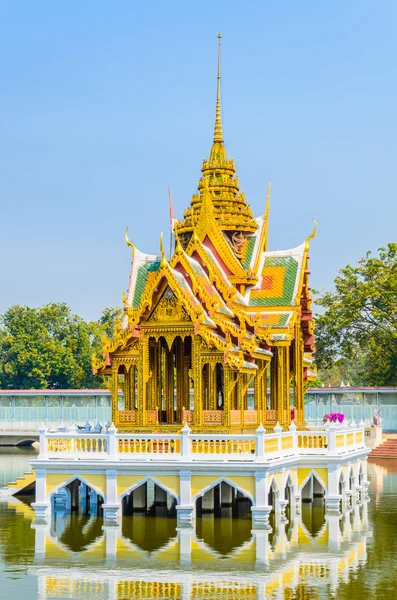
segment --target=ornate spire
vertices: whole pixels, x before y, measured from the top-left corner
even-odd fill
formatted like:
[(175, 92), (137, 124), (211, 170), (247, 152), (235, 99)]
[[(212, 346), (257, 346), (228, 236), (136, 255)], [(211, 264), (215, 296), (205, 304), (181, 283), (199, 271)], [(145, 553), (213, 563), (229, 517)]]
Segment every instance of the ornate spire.
[(218, 35), (218, 62), (217, 85), (216, 112), (216, 115), (214, 131), (214, 137), (213, 139), (214, 143), (218, 142), (222, 143), (223, 141), (222, 125), (221, 114), (221, 102), (220, 98), (221, 94), (220, 84), (221, 80), (221, 73), (220, 69), (221, 61), (221, 43), (222, 35), (220, 32)]
[(244, 232), (244, 235), (249, 235), (257, 231), (257, 224), (253, 216), (249, 205), (239, 187), (239, 183), (235, 169), (234, 160), (227, 157), (223, 139), (221, 112), (221, 43), (222, 35), (218, 34), (218, 60), (217, 83), (216, 112), (213, 141), (208, 160), (203, 160), (202, 171), (202, 176), (198, 184), (198, 193), (194, 194), (189, 208), (184, 213), (184, 219), (176, 224), (175, 229), (180, 236), (182, 245), (186, 247), (192, 233), (201, 213), (201, 209), (206, 200), (205, 193), (205, 180), (212, 195), (212, 208), (214, 216), (220, 229), (231, 236), (236, 232)]

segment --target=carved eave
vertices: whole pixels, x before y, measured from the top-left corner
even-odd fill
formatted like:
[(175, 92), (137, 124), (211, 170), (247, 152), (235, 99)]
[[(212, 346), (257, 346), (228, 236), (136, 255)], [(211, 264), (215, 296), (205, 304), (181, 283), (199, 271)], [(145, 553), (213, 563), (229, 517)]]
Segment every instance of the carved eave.
[[(197, 263), (197, 268), (202, 270), (199, 276), (189, 261), (194, 259), (188, 257), (180, 247), (179, 253), (175, 253), (169, 265), (174, 269), (179, 270), (181, 269), (192, 290), (195, 295), (199, 295), (202, 301), (205, 305), (210, 314), (220, 310), (224, 303), (223, 310), (229, 310), (224, 302), (222, 297), (218, 292), (215, 286), (213, 286), (205, 271), (198, 261), (194, 261)], [(205, 287), (200, 281), (200, 276), (203, 281), (204, 279)], [(207, 290), (210, 289), (211, 293)]]
[(230, 283), (226, 275), (222, 270), (220, 265), (216, 264), (216, 262), (210, 258), (208, 251), (196, 235), (194, 233), (185, 251), (188, 256), (193, 257), (196, 253), (199, 258), (201, 264), (207, 271), (210, 282), (215, 285), (217, 289), (221, 294), (226, 304), (236, 300), (237, 295), (237, 291)]

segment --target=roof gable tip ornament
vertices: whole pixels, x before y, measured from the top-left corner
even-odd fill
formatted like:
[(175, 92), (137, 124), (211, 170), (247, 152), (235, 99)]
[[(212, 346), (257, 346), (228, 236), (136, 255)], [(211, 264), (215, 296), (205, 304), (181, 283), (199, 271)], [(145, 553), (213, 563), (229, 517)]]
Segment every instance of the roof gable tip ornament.
[(162, 268), (165, 267), (168, 263), (165, 254), (163, 240), (163, 232), (161, 232), (160, 235), (160, 243), (161, 261), (160, 265)]
[(134, 255), (135, 247), (129, 239), (128, 236), (128, 225), (125, 230), (124, 235), (127, 246), (130, 246), (132, 250), (132, 254)]
[(309, 242), (310, 240), (315, 238), (317, 231), (317, 223), (315, 219), (313, 217), (313, 230), (311, 234), (306, 238), (306, 249), (309, 250)]

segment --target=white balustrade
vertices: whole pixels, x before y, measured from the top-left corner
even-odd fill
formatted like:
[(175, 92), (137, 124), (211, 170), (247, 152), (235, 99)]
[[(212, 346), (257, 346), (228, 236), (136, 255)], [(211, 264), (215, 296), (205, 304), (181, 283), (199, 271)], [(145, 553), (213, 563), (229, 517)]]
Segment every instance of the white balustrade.
[(357, 425), (354, 422), (341, 428), (334, 424), (308, 431), (297, 430), (293, 422), (286, 432), (278, 425), (274, 428), (274, 433), (266, 434), (262, 425), (252, 434), (239, 435), (194, 433), (186, 424), (179, 434), (170, 434), (142, 433), (138, 434), (118, 433), (113, 424), (105, 433), (84, 432), (73, 427), (66, 431), (50, 432), (43, 425), (38, 431), (40, 438), (40, 450), (39, 459), (68, 459), (118, 461), (164, 461), (181, 462), (192, 461), (263, 462), (280, 457), (314, 455), (337, 455), (349, 453), (365, 447), (365, 432), (363, 424)]

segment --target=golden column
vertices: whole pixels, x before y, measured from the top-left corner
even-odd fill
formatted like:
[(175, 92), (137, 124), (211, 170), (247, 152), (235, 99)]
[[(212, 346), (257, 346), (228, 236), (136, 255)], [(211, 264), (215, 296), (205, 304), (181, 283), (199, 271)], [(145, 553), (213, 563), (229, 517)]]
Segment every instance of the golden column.
[(223, 419), (223, 425), (229, 428), (230, 424), (230, 409), (231, 411), (230, 404), (231, 397), (230, 384), (230, 368), (223, 366), (223, 386), (224, 384), (223, 392), (224, 396)]
[(282, 345), (277, 347), (277, 400), (278, 420), (281, 426), (287, 426), (290, 422), (290, 364), (290, 349), (288, 345)]
[(194, 387), (194, 426), (202, 426), (202, 371), (201, 366), (199, 344), (200, 342), (198, 338), (194, 339), (193, 337), (192, 342), (192, 364)]
[[(278, 410), (278, 352), (278, 348), (273, 347), (273, 356), (271, 360), (270, 367), (270, 406), (271, 410)], [(278, 415), (276, 420), (278, 420)]]
[(304, 345), (299, 321), (295, 325), (295, 335), (293, 348), (294, 354), (294, 363), (293, 367), (294, 381), (294, 397), (295, 419), (296, 423), (303, 427), (304, 423), (304, 380), (303, 382), (304, 372), (303, 358), (304, 352)]
[(129, 364), (127, 368), (125, 365), (124, 386), (123, 390), (124, 394), (125, 410), (131, 410), (131, 369)]
[(146, 425), (146, 392), (147, 382), (149, 378), (149, 350), (148, 341), (143, 335), (139, 342), (138, 374), (138, 425), (142, 426)]
[(208, 406), (209, 410), (216, 410), (216, 363), (210, 362), (208, 364), (208, 376), (209, 380), (208, 391)]
[(290, 414), (289, 410), (290, 404), (290, 349), (288, 344), (284, 343), (279, 343), (273, 347), (273, 357), (271, 361), (270, 370), (271, 387), (270, 391), (271, 395), (271, 409), (277, 411), (277, 419), (280, 425), (285, 426), (289, 425), (290, 419)]
[(112, 419), (113, 423), (117, 423), (118, 401), (118, 364), (112, 366), (111, 379), (110, 384), (110, 388), (112, 403)]

